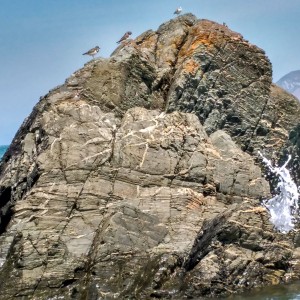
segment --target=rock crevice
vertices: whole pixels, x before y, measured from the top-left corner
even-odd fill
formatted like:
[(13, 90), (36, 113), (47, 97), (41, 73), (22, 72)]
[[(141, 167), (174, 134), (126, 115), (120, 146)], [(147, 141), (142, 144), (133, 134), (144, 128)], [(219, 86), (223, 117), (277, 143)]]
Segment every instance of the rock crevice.
[[(116, 49), (110, 58), (92, 60), (68, 78), (64, 84), (52, 90), (38, 102), (29, 118), (24, 122), (0, 164), (0, 299), (48, 299), (60, 296), (66, 299), (102, 299), (125, 298), (145, 299), (154, 297), (178, 299), (226, 294), (269, 284), (276, 284), (300, 277), (298, 248), (299, 238), (297, 231), (284, 236), (274, 231), (267, 212), (260, 205), (260, 200), (270, 197), (271, 190), (258, 164), (257, 150), (261, 150), (274, 159), (284, 159), (289, 152), (292, 156), (291, 164), (296, 164), (299, 156), (298, 134), (300, 105), (295, 99), (271, 83), (271, 65), (263, 50), (249, 43), (239, 34), (222, 25), (187, 14), (161, 25), (157, 31), (147, 31), (136, 39), (125, 42)], [(299, 181), (299, 168), (294, 170), (295, 179)]]

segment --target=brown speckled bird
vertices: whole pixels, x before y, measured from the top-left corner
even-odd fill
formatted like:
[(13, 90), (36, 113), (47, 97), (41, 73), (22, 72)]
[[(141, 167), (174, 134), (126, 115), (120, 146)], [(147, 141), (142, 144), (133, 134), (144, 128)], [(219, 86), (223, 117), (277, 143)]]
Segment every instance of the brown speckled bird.
[(133, 33), (131, 31), (127, 31), (117, 43), (120, 43), (128, 38), (129, 38), (129, 36)]
[(85, 55), (89, 55), (93, 57), (93, 59), (95, 55), (99, 52), (100, 48), (101, 47), (97, 46), (93, 48), (82, 54)]

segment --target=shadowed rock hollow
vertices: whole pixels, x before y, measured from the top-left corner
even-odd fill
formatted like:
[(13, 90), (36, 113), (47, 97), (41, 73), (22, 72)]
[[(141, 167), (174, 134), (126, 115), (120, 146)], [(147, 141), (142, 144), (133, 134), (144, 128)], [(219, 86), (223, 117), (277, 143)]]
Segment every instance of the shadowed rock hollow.
[[(285, 235), (275, 232), (266, 211), (260, 205), (260, 199), (270, 197), (270, 189), (256, 162), (257, 150), (261, 149), (274, 159), (284, 158), (288, 152), (293, 155), (292, 164), (296, 165), (299, 154), (299, 121), (300, 103), (272, 83), (271, 65), (263, 50), (251, 44), (229, 28), (207, 20), (197, 20), (191, 13), (162, 24), (157, 31), (147, 31), (136, 39), (122, 44), (109, 59), (92, 60), (66, 80), (65, 84), (51, 91), (35, 106), (31, 115), (25, 120), (0, 164), (0, 275), (1, 299), (78, 299), (135, 299), (166, 298), (181, 299), (232, 293), (259, 286), (284, 282), (300, 277), (300, 237), (297, 231)], [(295, 167), (294, 176), (299, 179), (299, 168)]]

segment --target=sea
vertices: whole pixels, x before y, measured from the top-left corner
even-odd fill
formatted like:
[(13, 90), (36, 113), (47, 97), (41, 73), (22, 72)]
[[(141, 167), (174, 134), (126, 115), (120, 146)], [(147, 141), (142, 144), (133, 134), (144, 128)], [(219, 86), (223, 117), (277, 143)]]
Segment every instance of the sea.
[(7, 145), (1, 145), (0, 148), (0, 159), (1, 159), (8, 147)]
[[(295, 282), (290, 284), (286, 284), (262, 288), (255, 290), (249, 291), (243, 294), (236, 295), (234, 294), (228, 297), (214, 298), (217, 300), (223, 299), (226, 300), (300, 300), (300, 281)], [(8, 147), (7, 145), (0, 145), (0, 159), (1, 159)], [(210, 300), (213, 298), (208, 298)]]
[(299, 280), (289, 284), (285, 284), (265, 287), (263, 288), (256, 289), (237, 295), (232, 295), (228, 297), (224, 298), (219, 298), (218, 300), (222, 299), (225, 300), (300, 300), (300, 284)]

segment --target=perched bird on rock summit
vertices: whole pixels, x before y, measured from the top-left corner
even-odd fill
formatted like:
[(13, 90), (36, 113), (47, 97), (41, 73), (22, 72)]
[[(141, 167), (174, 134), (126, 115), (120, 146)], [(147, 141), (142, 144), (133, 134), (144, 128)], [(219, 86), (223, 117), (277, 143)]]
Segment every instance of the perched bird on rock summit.
[(101, 47), (97, 46), (93, 48), (82, 54), (85, 55), (89, 55), (93, 57), (93, 59), (95, 55), (99, 52), (100, 48)]
[(182, 11), (182, 9), (183, 8), (179, 7), (175, 10), (174, 14), (179, 15)]
[(122, 43), (120, 42), (127, 40), (125, 39), (129, 38), (129, 36), (133, 33), (131, 31), (127, 31), (121, 38), (117, 43)]

